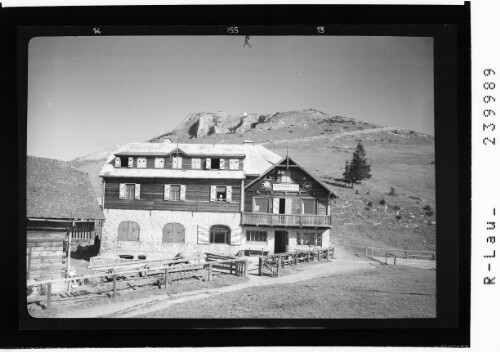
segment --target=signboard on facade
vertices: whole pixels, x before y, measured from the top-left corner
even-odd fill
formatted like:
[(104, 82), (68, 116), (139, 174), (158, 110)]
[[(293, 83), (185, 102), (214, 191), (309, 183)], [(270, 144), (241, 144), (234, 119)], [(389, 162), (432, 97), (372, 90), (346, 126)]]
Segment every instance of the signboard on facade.
[(285, 191), (298, 192), (299, 190), (299, 185), (297, 184), (273, 184), (273, 191)]

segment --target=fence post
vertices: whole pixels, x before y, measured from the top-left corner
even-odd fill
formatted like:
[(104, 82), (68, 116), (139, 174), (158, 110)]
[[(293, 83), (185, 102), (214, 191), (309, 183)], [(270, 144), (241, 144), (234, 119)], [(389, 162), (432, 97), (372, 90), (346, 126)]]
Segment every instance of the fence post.
[(408, 250), (403, 251), (405, 252), (405, 259), (408, 259)]
[(396, 256), (394, 256), (394, 265), (396, 265)]
[(279, 278), (279, 272), (281, 265), (281, 256), (278, 256), (277, 265), (277, 275)]
[(308, 251), (306, 251), (307, 257), (307, 261), (306, 259), (307, 263), (309, 263), (310, 259), (310, 252)]
[(385, 264), (387, 264), (388, 255), (386, 252), (385, 259)]
[(117, 292), (116, 281), (116, 274), (113, 274), (113, 297), (115, 297)]
[(298, 263), (298, 253), (296, 250), (294, 260), (294, 264), (297, 265)]
[(245, 259), (244, 266), (244, 276), (247, 277), (248, 277), (248, 259)]
[(365, 247), (365, 257), (368, 257), (368, 247)]
[(164, 275), (165, 289), (166, 293), (168, 290), (167, 284), (168, 282), (168, 271), (166, 270), (169, 270), (165, 268), (164, 271)]
[(262, 276), (263, 262), (263, 258), (261, 257), (259, 257), (259, 276)]
[(53, 284), (49, 283), (48, 282), (46, 291), (47, 297), (47, 307), (49, 308), (51, 305), (52, 286), (52, 285)]
[(212, 265), (211, 262), (208, 266), (208, 276), (207, 281), (211, 281), (212, 277)]

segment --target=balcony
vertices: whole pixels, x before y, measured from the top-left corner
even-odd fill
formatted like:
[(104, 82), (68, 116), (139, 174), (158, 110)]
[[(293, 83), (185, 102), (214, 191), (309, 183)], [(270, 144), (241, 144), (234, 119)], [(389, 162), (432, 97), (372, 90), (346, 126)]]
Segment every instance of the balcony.
[(288, 214), (279, 214), (257, 213), (242, 213), (242, 224), (245, 225), (268, 226), (314, 227), (332, 227), (331, 215), (312, 215), (308, 214), (304, 215)]

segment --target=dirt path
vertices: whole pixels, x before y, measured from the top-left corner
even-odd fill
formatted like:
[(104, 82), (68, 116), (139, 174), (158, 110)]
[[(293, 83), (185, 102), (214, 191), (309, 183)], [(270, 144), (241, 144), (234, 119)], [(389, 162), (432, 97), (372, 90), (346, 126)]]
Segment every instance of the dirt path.
[[(374, 133), (386, 131), (392, 131), (398, 128), (392, 127), (381, 127), (377, 128), (368, 129), (360, 130), (343, 132), (332, 135), (326, 135), (314, 136), (298, 138), (292, 138), (284, 140), (274, 141), (272, 144), (274, 145), (282, 143), (300, 143), (309, 141), (324, 140), (332, 140), (348, 136), (356, 136), (364, 134)], [(266, 145), (270, 143), (262, 143), (262, 145)]]
[(165, 309), (174, 304), (211, 297), (215, 295), (241, 290), (246, 288), (293, 283), (331, 275), (340, 273), (344, 273), (369, 269), (375, 269), (379, 264), (373, 262), (364, 258), (360, 258), (336, 249), (335, 255), (335, 259), (322, 263), (316, 263), (309, 265), (299, 265), (295, 267), (299, 272), (277, 278), (273, 278), (264, 276), (259, 276), (254, 273), (250, 272), (248, 281), (240, 284), (210, 289), (205, 289), (162, 296), (153, 296), (136, 299), (124, 302), (118, 302), (97, 306), (83, 310), (59, 313), (56, 317), (61, 318), (85, 318), (108, 317), (127, 318), (145, 314)]

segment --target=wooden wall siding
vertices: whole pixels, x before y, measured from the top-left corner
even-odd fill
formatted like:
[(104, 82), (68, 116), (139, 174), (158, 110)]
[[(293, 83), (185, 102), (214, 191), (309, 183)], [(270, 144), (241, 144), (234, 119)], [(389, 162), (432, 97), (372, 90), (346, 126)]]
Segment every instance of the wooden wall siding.
[[(106, 179), (105, 198), (105, 208), (114, 209), (157, 210), (191, 211), (206, 212), (240, 212), (241, 188), (241, 180), (230, 180), (218, 179), (210, 180), (188, 179), (165, 179), (161, 180), (155, 179), (116, 179)], [(186, 201), (164, 201), (164, 184), (179, 184), (186, 185)], [(119, 183), (141, 183), (141, 200), (131, 200), (119, 199)], [(232, 186), (232, 202), (210, 202), (210, 185), (228, 186)]]
[[(182, 169), (188, 170), (192, 169), (191, 165), (191, 157), (188, 157), (181, 155), (178, 156), (182, 156)], [(156, 157), (146, 157), (146, 164), (147, 168), (151, 168), (151, 169), (155, 168), (155, 161)], [(173, 162), (171, 157), (164, 157), (164, 168), (168, 169), (172, 169)], [(207, 170), (205, 160), (206, 162), (206, 157), (199, 157), (201, 160), (201, 170)], [(239, 159), (239, 169), (240, 171), (244, 169), (244, 159), (236, 158), (231, 159)], [(229, 170), (229, 158), (222, 158), (226, 160), (223, 170)], [(137, 168), (137, 158), (139, 157), (134, 157), (134, 167), (132, 168)], [(110, 163), (114, 166), (114, 158)], [(192, 158), (198, 158), (197, 156)]]
[(27, 260), (27, 273), (30, 279), (49, 278), (58, 278), (63, 277), (67, 266), (67, 253), (63, 242), (67, 240), (68, 234), (65, 228), (59, 226), (53, 227), (48, 227), (44, 231), (41, 224), (36, 225), (37, 230), (27, 230), (27, 246), (26, 250)]
[[(280, 176), (279, 176), (276, 168), (272, 170), (264, 177), (245, 190), (245, 201), (244, 208), (245, 212), (253, 212), (253, 197), (292, 197), (292, 214), (301, 214), (301, 198), (314, 198), (318, 199), (318, 215), (326, 215), (327, 206), (330, 201), (329, 196), (329, 192), (321, 185), (310, 177), (300, 169), (290, 167), (292, 183), (299, 184), (299, 188), (300, 192), (290, 192), (272, 191), (272, 184), (280, 183)], [(312, 186), (311, 190), (306, 191), (302, 188), (303, 182), (309, 182)], [(264, 181), (268, 181), (271, 185), (271, 188), (266, 189), (262, 186)], [(271, 179), (265, 179), (268, 175)], [(282, 170), (285, 168), (279, 168)]]

